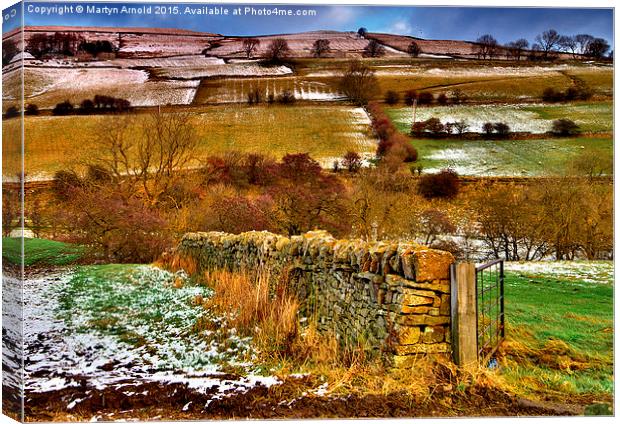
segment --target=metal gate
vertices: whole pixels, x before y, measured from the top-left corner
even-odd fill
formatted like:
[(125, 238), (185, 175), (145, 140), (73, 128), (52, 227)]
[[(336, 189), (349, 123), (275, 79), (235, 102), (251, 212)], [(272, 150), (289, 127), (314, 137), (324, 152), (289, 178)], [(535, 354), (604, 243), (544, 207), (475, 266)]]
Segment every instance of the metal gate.
[(477, 322), (476, 330), (477, 334), (477, 343), (478, 359), (485, 365), (496, 351), (505, 336), (504, 289), (504, 259), (499, 259), (476, 267), (475, 271), (476, 275), (476, 300)]

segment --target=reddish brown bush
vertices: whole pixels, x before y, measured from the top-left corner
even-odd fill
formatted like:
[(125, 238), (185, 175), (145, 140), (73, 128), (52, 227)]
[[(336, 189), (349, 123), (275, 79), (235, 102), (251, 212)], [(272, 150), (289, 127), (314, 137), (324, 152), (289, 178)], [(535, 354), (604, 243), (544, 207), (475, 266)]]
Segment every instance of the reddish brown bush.
[(107, 260), (123, 263), (149, 263), (153, 261), (173, 245), (173, 239), (166, 219), (159, 211), (135, 197), (129, 197), (111, 187), (106, 187), (101, 189), (77, 189), (72, 195), (71, 200), (63, 204), (63, 209), (58, 214), (60, 220), (64, 221), (65, 227), (71, 231), (76, 242), (90, 247), (100, 256)]
[(344, 156), (342, 162), (342, 166), (350, 172), (355, 173), (361, 168), (362, 164), (362, 158), (358, 153), (353, 151), (348, 151)]
[(418, 184), (418, 193), (427, 198), (451, 198), (457, 195), (459, 191), (460, 185), (458, 174), (453, 169), (444, 169), (436, 174), (427, 174), (422, 176)]

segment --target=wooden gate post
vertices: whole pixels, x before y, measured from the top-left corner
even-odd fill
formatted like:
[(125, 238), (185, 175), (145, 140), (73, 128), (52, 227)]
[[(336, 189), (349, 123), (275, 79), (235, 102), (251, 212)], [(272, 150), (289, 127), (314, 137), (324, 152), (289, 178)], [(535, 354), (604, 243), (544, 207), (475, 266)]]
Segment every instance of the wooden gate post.
[(478, 360), (477, 331), (476, 278), (476, 268), (474, 263), (463, 262), (453, 265), (451, 271), (451, 323), (452, 339), (453, 359), (456, 364), (463, 367), (472, 367), (476, 365)]

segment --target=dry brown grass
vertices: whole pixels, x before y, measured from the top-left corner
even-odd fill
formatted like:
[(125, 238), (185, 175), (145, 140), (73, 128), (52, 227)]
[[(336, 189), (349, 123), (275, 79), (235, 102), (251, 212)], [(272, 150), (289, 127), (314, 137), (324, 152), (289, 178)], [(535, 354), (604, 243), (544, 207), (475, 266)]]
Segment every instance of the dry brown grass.
[(204, 282), (214, 289), (214, 295), (204, 303), (205, 307), (224, 315), (228, 318), (227, 325), (236, 328), (239, 333), (247, 336), (251, 336), (260, 353), (267, 357), (276, 358), (288, 354), (293, 341), (298, 336), (298, 301), (287, 289), (284, 284), (279, 284), (274, 288), (271, 284), (271, 274), (269, 270), (265, 269), (255, 273), (246, 271), (234, 272), (222, 270), (206, 271), (203, 275)]

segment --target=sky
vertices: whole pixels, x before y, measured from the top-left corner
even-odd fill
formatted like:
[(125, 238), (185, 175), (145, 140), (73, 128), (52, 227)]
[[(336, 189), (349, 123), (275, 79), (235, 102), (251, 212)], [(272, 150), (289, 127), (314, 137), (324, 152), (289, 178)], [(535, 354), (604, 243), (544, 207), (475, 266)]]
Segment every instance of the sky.
[[(501, 44), (520, 38), (525, 38), (532, 42), (537, 34), (552, 28), (563, 34), (587, 33), (604, 38), (613, 46), (613, 10), (609, 8), (554, 8), (470, 7), (448, 6), (444, 7), (402, 6), (348, 6), (277, 5), (280, 9), (303, 10), (312, 10), (316, 12), (315, 16), (269, 16), (254, 14), (263, 9), (275, 6), (260, 4), (208, 4), (209, 8), (223, 7), (229, 11), (229, 15), (193, 15), (185, 13), (185, 8), (198, 9), (202, 4), (192, 3), (118, 2), (114, 3), (76, 2), (25, 2), (24, 20), (26, 25), (47, 25), (178, 28), (231, 35), (259, 35), (321, 30), (355, 31), (362, 26), (373, 32), (387, 32), (432, 39), (442, 39), (475, 40), (483, 34), (492, 34)], [(3, 33), (20, 25), (18, 17), (11, 17), (7, 13), (11, 9), (4, 9)], [(142, 5), (151, 6), (150, 13), (134, 14), (120, 12), (121, 6), (138, 7)], [(156, 15), (154, 8), (158, 5), (178, 6), (178, 14)], [(119, 13), (87, 13), (89, 6), (119, 8)], [(239, 7), (244, 11), (241, 15), (233, 15), (233, 10)], [(69, 11), (63, 6), (73, 6), (73, 12)], [(84, 9), (80, 14), (75, 11), (80, 6)], [(246, 14), (246, 6), (254, 8)], [(60, 9), (66, 11), (62, 15), (58, 14)]]

